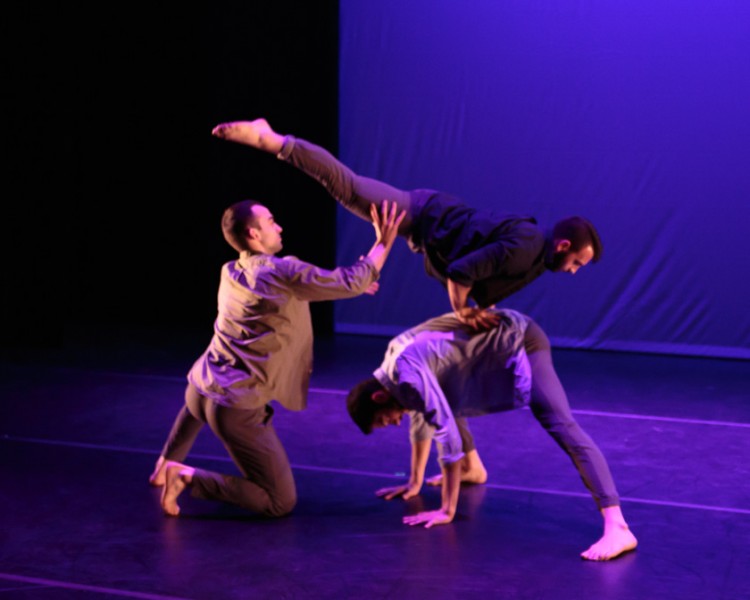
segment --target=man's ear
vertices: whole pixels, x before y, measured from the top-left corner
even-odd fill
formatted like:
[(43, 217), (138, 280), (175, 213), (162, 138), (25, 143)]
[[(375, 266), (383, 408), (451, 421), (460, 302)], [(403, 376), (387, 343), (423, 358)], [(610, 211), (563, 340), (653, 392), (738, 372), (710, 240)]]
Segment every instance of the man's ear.
[(246, 231), (247, 235), (247, 237), (251, 240), (255, 240), (259, 239), (260, 235), (260, 234), (259, 230), (253, 227), (248, 227)]
[(372, 393), (371, 398), (376, 404), (385, 404), (390, 400), (390, 395), (385, 389), (380, 389)]
[(566, 239), (555, 240), (554, 247), (554, 252), (566, 252), (570, 250), (572, 244), (570, 240)]

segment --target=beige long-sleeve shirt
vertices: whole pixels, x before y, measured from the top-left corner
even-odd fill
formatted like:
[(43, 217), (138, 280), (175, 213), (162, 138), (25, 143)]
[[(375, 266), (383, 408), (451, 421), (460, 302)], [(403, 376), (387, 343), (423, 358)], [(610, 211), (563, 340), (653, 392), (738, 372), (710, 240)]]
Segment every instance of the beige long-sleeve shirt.
[(223, 265), (218, 295), (218, 312), (210, 344), (188, 373), (188, 381), (206, 396), (223, 405), (239, 408), (259, 408), (274, 399), (290, 410), (305, 409), (313, 359), (313, 337), (309, 302), (349, 298), (362, 294), (379, 275), (370, 258), (359, 259), (353, 266), (326, 270), (292, 257), (281, 257), (243, 252), (238, 259)]

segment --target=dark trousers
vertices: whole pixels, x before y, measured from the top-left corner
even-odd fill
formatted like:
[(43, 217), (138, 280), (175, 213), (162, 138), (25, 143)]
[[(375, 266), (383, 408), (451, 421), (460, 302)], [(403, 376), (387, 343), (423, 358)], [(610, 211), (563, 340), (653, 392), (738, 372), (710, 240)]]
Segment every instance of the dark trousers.
[[(535, 418), (571, 459), (583, 482), (599, 508), (620, 505), (619, 496), (606, 460), (599, 448), (591, 438), (580, 426), (572, 415), (567, 396), (553, 365), (550, 343), (546, 333), (531, 319), (524, 338), (526, 352), (531, 366), (532, 380), (530, 409)], [(466, 418), (458, 418), (457, 423), (462, 440), (464, 453), (476, 447)]]
[(358, 175), (326, 150), (310, 142), (287, 135), (279, 157), (319, 182), (340, 205), (352, 213), (371, 223), (370, 206), (374, 204), (379, 207), (384, 199), (395, 202), (400, 210), (405, 210), (407, 214), (399, 228), (399, 234), (409, 239), (411, 227), (419, 209), (410, 191), (401, 190), (381, 181)]
[(271, 517), (282, 516), (292, 511), (297, 501), (296, 487), (286, 452), (277, 435), (272, 423), (273, 409), (268, 405), (256, 410), (248, 410), (225, 407), (200, 394), (196, 388), (188, 384), (185, 394), (185, 405), (178, 414), (162, 451), (162, 455), (167, 459), (179, 462), (184, 461), (204, 424), (208, 424), (214, 434), (221, 441), (240, 472), (241, 476), (224, 474), (196, 468), (192, 481), (191, 493), (194, 497), (234, 504), (250, 511)]

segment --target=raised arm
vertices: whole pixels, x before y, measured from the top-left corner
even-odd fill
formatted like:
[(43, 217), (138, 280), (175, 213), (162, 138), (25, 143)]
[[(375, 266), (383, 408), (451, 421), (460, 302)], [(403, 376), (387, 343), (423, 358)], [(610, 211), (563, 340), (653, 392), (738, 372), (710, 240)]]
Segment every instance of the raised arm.
[[(377, 288), (377, 277), (384, 265), (397, 235), (399, 225), (405, 216), (405, 210), (399, 214), (397, 205), (386, 200), (382, 203), (380, 212), (376, 207), (372, 207), (371, 214), (376, 239), (367, 256), (370, 261), (363, 261), (364, 256), (360, 256), (358, 263), (349, 267), (338, 267), (330, 272), (309, 263), (286, 257), (290, 265), (288, 276), (294, 283), (294, 293), (300, 298), (310, 301), (332, 300), (352, 297), (364, 293), (373, 293)], [(370, 281), (365, 288), (361, 288), (362, 279), (361, 275), (369, 275)], [(359, 277), (354, 275), (360, 273)]]
[(398, 228), (406, 215), (406, 211), (398, 212), (398, 207), (395, 202), (389, 203), (388, 199), (383, 201), (379, 212), (375, 205), (370, 205), (370, 214), (375, 231), (376, 239), (374, 244), (367, 255), (373, 262), (379, 273), (382, 269), (398, 234)]

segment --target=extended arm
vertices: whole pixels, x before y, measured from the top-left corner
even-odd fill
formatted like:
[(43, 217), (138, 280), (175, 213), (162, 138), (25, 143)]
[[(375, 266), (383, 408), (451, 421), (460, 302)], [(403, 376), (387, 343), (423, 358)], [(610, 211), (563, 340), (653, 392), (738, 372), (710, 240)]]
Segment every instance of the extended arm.
[[(366, 257), (361, 257), (358, 263), (350, 267), (339, 267), (329, 271), (295, 259), (295, 267), (288, 276), (293, 280), (295, 294), (300, 298), (310, 301), (332, 300), (356, 296), (362, 293), (374, 293), (377, 289), (377, 277), (384, 265), (398, 233), (398, 228), (406, 213), (402, 210), (399, 215), (397, 205), (384, 200), (380, 211), (373, 205), (371, 209), (371, 216), (376, 236), (376, 240)], [(370, 277), (364, 288), (361, 286), (363, 274)], [(364, 262), (364, 258), (370, 259)]]
[(404, 523), (410, 525), (415, 525), (424, 524), (425, 528), (429, 528), (435, 525), (446, 524), (451, 522), (455, 515), (457, 507), (459, 495), (461, 474), (460, 469), (460, 460), (452, 463), (447, 463), (441, 462), (441, 468), (443, 480), (441, 508), (438, 510), (420, 512), (414, 515), (409, 515), (403, 518)]
[[(396, 362), (399, 375), (399, 398), (407, 405), (415, 405), (419, 399), (423, 403), (424, 427), (431, 427), (434, 431), (433, 437), (438, 444), (438, 452), (444, 480), (440, 510), (427, 511), (405, 517), (403, 522), (410, 525), (423, 524), (427, 527), (451, 522), (456, 512), (461, 478), (462, 440), (451, 408), (438, 381), (431, 358), (436, 354), (441, 354), (444, 349), (441, 336), (427, 337), (416, 340), (402, 352)], [(416, 457), (412, 467), (417, 469), (420, 480), (423, 480), (427, 456), (423, 455)], [(425, 438), (415, 430), (413, 440), (418, 441)]]
[(373, 262), (379, 273), (382, 269), (398, 234), (398, 228), (406, 215), (406, 211), (402, 211), (398, 214), (398, 205), (394, 202), (389, 205), (388, 200), (383, 200), (380, 213), (374, 204), (370, 206), (370, 213), (375, 231), (376, 239), (374, 244), (367, 255)]

